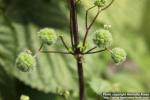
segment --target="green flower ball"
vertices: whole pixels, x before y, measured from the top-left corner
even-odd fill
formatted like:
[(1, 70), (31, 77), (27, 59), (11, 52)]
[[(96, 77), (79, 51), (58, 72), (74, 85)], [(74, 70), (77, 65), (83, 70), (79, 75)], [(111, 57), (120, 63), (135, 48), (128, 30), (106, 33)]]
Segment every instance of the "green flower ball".
[(107, 30), (101, 29), (103, 30), (96, 31), (95, 34), (95, 38), (93, 40), (96, 45), (101, 48), (107, 48), (111, 46), (112, 42), (112, 37), (111, 33)]
[(49, 44), (47, 45), (51, 45), (54, 44), (57, 40), (57, 35), (54, 29), (48, 28), (43, 28), (45, 29), (42, 29), (38, 32), (39, 36), (39, 37), (43, 42), (44, 43)]
[(30, 100), (30, 97), (26, 95), (21, 95), (20, 98), (20, 100)]
[(16, 60), (16, 66), (20, 71), (27, 72), (31, 70), (36, 64), (35, 58), (31, 55), (31, 51), (30, 53), (28, 49), (28, 52), (27, 50), (19, 54)]
[(94, 5), (100, 7), (104, 7), (106, 3), (106, 0), (96, 0), (94, 3)]
[(111, 55), (113, 60), (114, 60), (115, 63), (119, 64), (125, 61), (126, 59), (127, 54), (126, 53), (124, 49), (120, 48), (115, 48), (113, 49), (112, 50)]

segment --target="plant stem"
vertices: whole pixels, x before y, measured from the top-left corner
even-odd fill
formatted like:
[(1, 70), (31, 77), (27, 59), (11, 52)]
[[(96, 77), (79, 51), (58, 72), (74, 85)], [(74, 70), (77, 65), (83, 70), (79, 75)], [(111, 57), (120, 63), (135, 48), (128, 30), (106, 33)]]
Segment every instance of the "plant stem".
[(84, 84), (84, 77), (83, 70), (82, 57), (81, 52), (79, 47), (78, 49), (79, 42), (79, 38), (78, 25), (77, 21), (76, 6), (76, 0), (69, 0), (70, 9), (71, 21), (72, 30), (74, 39), (74, 48), (75, 46), (74, 54), (76, 58), (78, 71), (79, 83), (79, 97), (80, 95), (79, 99), (80, 98), (79, 100), (85, 100), (85, 96), (83, 95), (85, 95)]
[(97, 6), (94, 6), (90, 7), (90, 8), (86, 10), (85, 23), (85, 27), (87, 31), (88, 25), (88, 20), (87, 22), (88, 18), (87, 19), (88, 15), (88, 12), (95, 7)]
[(38, 50), (38, 52), (40, 52), (42, 48), (44, 45), (44, 44), (43, 42)]
[(101, 9), (103, 11), (110, 7), (113, 3), (115, 0), (112, 0), (107, 6)]
[(73, 53), (59, 51), (39, 51), (42, 53), (53, 53), (66, 54), (71, 54)]
[(106, 49), (102, 49), (104, 50), (100, 50), (92, 52), (83, 53), (84, 55), (87, 54), (93, 54), (102, 52), (108, 50)]
[(97, 46), (94, 47), (86, 51), (85, 53), (88, 53), (93, 50), (97, 48)]
[(97, 18), (101, 11), (98, 7), (97, 15), (96, 13), (96, 15), (89, 26), (86, 28), (85, 36), (83, 42), (83, 46), (85, 46), (86, 41), (89, 31)]
[(59, 36), (63, 44), (67, 51), (69, 50), (69, 49), (64, 40), (62, 36)]
[[(74, 39), (74, 43), (75, 47), (77, 47), (77, 46), (79, 43), (79, 39), (78, 26), (77, 20), (76, 9), (76, 3), (75, 5), (76, 0), (70, 0), (70, 8), (71, 18), (71, 22), (73, 23), (71, 23), (73, 34)], [(78, 48), (76, 48), (76, 49), (77, 49)]]
[[(73, 45), (74, 47), (74, 43), (73, 39), (74, 41), (73, 37), (74, 39), (73, 35), (72, 22), (72, 18), (71, 20), (72, 16), (71, 11), (70, 12), (69, 18), (70, 17), (69, 23), (70, 31), (70, 35), (72, 48), (73, 49), (74, 49)], [(69, 7), (70, 9), (72, 8), (70, 7)], [(69, 4), (70, 4), (70, 3), (69, 2)]]
[(79, 81), (79, 91), (80, 89), (79, 93), (80, 97), (79, 96), (80, 100), (85, 100), (84, 91), (85, 86), (84, 88), (84, 82), (83, 69), (82, 61), (80, 61), (78, 61), (81, 60), (79, 57), (79, 59), (77, 62), (78, 67), (78, 71)]
[(112, 0), (106, 7), (102, 8), (98, 8), (98, 11), (96, 15), (89, 26), (87, 25), (87, 21), (88, 11), (95, 7), (96, 6), (94, 6), (90, 8), (86, 11), (86, 18), (85, 21), (86, 19), (85, 23), (86, 29), (85, 36), (83, 42), (83, 46), (85, 46), (86, 41), (89, 31), (97, 18), (100, 13), (108, 8), (112, 5), (115, 0)]

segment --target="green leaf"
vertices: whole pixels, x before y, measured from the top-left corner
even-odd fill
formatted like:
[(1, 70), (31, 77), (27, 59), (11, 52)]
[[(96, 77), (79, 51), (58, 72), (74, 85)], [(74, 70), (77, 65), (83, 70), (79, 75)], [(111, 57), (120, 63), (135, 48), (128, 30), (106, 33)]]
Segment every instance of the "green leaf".
[(15, 100), (16, 99), (16, 95), (15, 86), (13, 78), (8, 75), (2, 67), (0, 64), (1, 71), (0, 69), (0, 100)]
[(89, 83), (90, 86), (93, 91), (98, 95), (100, 95), (104, 92), (108, 92), (112, 91), (112, 89), (111, 85), (108, 81), (99, 79), (92, 79)]
[(120, 87), (121, 92), (144, 92), (144, 90), (142, 85), (143, 84), (139, 82), (135, 77), (136, 76), (132, 76), (131, 74), (124, 73), (120, 73), (120, 74), (113, 75), (111, 78), (111, 79), (113, 82), (117, 82), (120, 86), (119, 89)]

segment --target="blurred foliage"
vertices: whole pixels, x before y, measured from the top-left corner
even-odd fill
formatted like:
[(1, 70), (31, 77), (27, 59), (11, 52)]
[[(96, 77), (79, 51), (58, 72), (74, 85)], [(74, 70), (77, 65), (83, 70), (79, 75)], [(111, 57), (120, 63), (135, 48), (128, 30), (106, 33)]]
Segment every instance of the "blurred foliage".
[[(17, 70), (15, 66), (15, 60), (18, 53), (23, 50), (27, 48), (31, 50), (35, 53), (41, 43), (37, 36), (37, 32), (40, 28), (47, 27), (51, 27), (57, 29), (58, 34), (63, 34), (67, 43), (69, 43), (69, 27), (68, 29), (69, 17), (68, 8), (66, 0), (4, 0), (0, 0), (0, 65), (0, 100), (11, 100), (16, 100), (19, 94), (24, 92), (17, 93), (18, 88), (20, 88), (16, 81), (16, 79), (22, 82), (23, 86), (26, 85), (32, 88), (28, 90), (28, 94), (32, 100), (37, 100), (37, 98), (41, 100), (48, 100), (49, 97), (52, 100), (63, 100), (63, 97), (57, 95), (57, 89), (63, 89), (71, 92), (71, 97), (72, 95), (75, 99), (78, 95), (78, 80), (76, 66), (76, 62), (72, 56), (68, 56), (52, 54), (40, 54), (37, 59), (37, 65), (35, 69), (31, 72), (27, 73), (23, 73)], [(91, 39), (93, 31), (98, 28), (101, 28), (103, 24), (112, 24), (112, 31), (114, 42), (114, 47), (117, 46), (123, 47), (128, 53), (128, 60), (124, 64), (115, 67), (108, 54), (107, 53), (95, 55), (86, 56), (84, 66), (86, 83), (87, 83), (87, 91), (88, 97), (92, 100), (96, 97), (96, 93), (94, 96), (90, 96), (95, 92), (95, 86), (100, 85), (99, 89), (103, 83), (99, 80), (104, 80), (109, 84), (113, 86), (113, 84), (117, 84), (121, 85), (118, 87), (120, 91), (146, 91), (150, 90), (150, 74), (149, 67), (150, 63), (149, 40), (150, 35), (149, 34), (150, 30), (149, 26), (150, 22), (149, 6), (150, 0), (144, 0), (140, 1), (138, 0), (116, 0), (112, 6), (107, 10), (101, 14), (90, 33), (88, 40), (90, 47), (94, 46), (90, 39)], [(84, 33), (84, 22), (85, 10), (91, 6), (92, 6), (93, 0), (81, 0), (81, 2), (79, 5), (78, 13), (81, 37), (83, 37)], [(50, 47), (44, 49), (59, 50), (64, 51), (62, 44), (58, 41), (57, 45)], [(89, 20), (93, 18), (97, 10), (92, 10), (89, 16)], [(94, 83), (97, 85), (89, 85), (88, 83), (93, 83), (93, 79), (97, 79)], [(41, 92), (33, 92), (36, 90)], [(90, 89), (90, 87), (94, 87)]]

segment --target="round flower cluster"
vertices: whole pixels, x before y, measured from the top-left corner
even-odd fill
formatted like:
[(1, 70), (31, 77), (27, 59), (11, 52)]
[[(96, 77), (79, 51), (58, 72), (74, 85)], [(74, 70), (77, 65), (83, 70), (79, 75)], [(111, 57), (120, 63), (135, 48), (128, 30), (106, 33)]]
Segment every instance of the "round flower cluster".
[(17, 58), (16, 61), (16, 67), (20, 70), (24, 72), (27, 72), (31, 70), (36, 64), (36, 62), (33, 56), (32, 56), (30, 51), (28, 50), (25, 51), (20, 53)]
[(49, 28), (46, 28), (42, 29), (38, 32), (39, 36), (39, 37), (42, 41), (42, 42), (47, 44), (50, 45), (54, 44), (57, 40), (57, 35), (54, 29)]
[(94, 5), (100, 7), (104, 7), (106, 3), (106, 0), (96, 0), (94, 3)]
[[(112, 42), (112, 36), (109, 30), (105, 29), (100, 29), (102, 30), (99, 30), (95, 32), (95, 36), (93, 40), (96, 46), (101, 47), (99, 48), (107, 49), (111, 46)], [(124, 49), (119, 48), (115, 48), (111, 50), (111, 54), (112, 58), (113, 59), (115, 63), (119, 64), (125, 61), (126, 59), (127, 54), (126, 53)]]
[(20, 98), (20, 100), (30, 100), (30, 97), (26, 95), (21, 95)]
[(115, 48), (113, 49), (112, 49), (111, 53), (112, 59), (113, 59), (115, 63), (119, 64), (125, 61), (126, 59), (127, 54), (126, 53), (124, 49), (120, 48)]
[(101, 48), (107, 48), (111, 46), (112, 42), (112, 36), (110, 32), (108, 31), (110, 30), (106, 30), (102, 29), (103, 30), (96, 31), (95, 34), (95, 38), (93, 40), (96, 45)]

